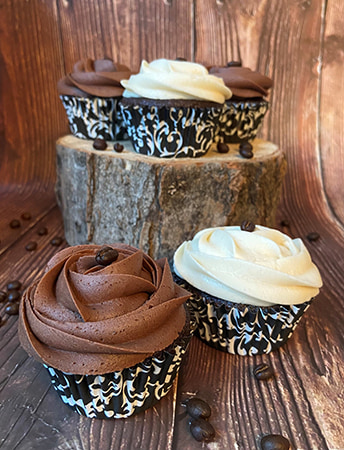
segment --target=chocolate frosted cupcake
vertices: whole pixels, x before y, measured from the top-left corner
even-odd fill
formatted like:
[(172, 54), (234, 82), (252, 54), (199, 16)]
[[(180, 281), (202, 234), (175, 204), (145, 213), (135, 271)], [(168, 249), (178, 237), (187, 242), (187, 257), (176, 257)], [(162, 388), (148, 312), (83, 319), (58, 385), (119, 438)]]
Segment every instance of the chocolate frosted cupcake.
[(263, 118), (268, 110), (269, 104), (266, 99), (269, 89), (273, 86), (273, 81), (268, 77), (250, 69), (242, 66), (237, 62), (230, 62), (227, 67), (212, 67), (209, 72), (214, 75), (222, 78), (226, 86), (229, 87), (233, 94), (230, 100), (226, 100), (224, 113), (221, 117), (221, 125), (218, 139), (227, 143), (236, 143), (251, 140), (255, 138), (262, 124)]
[(192, 241), (186, 241), (176, 251), (174, 257), (174, 267), (177, 282), (192, 293), (189, 303), (194, 310), (198, 327), (197, 334), (204, 342), (217, 349), (240, 355), (250, 355), (268, 353), (280, 347), (292, 334), (297, 324), (322, 285), (321, 277), (301, 239), (292, 239), (279, 231), (247, 223), (241, 227), (235, 226), (205, 229), (196, 234)]
[(127, 417), (150, 407), (168, 392), (178, 371), (193, 330), (184, 304), (189, 295), (185, 290), (174, 283), (166, 260), (156, 262), (141, 251), (123, 244), (116, 244), (105, 248), (94, 245), (82, 245), (65, 249), (55, 255), (50, 261), (43, 276), (26, 291), (21, 306), (19, 324), (19, 338), (24, 349), (47, 368), (54, 387), (63, 401), (79, 413), (91, 418), (118, 418)]
[(207, 69), (199, 64), (183, 61), (160, 59), (150, 63), (142, 62), (139, 74), (131, 76), (129, 80), (123, 80), (122, 84), (125, 88), (120, 105), (129, 134), (136, 152), (146, 155), (166, 158), (197, 157), (204, 155), (208, 150), (217, 134), (225, 100), (231, 97), (231, 92), (219, 78), (208, 74)]
[(75, 137), (86, 139), (92, 139), (101, 138), (107, 140), (119, 140), (128, 138), (121, 114), (117, 106), (118, 100), (122, 97), (123, 89), (120, 83), (121, 80), (127, 78), (131, 75), (131, 71), (127, 66), (114, 62), (109, 59), (94, 60), (89, 58), (78, 62), (74, 65), (73, 71), (59, 81), (57, 86), (60, 97), (66, 110), (71, 132)]

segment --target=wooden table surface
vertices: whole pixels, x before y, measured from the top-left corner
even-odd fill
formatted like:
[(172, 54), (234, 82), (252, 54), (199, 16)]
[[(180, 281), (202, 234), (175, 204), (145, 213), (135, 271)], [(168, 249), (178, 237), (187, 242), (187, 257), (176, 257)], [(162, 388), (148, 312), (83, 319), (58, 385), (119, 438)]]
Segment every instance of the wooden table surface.
[[(51, 385), (45, 370), (20, 348), (17, 335), (17, 317), (4, 314), (5, 303), (0, 304), (2, 322), (0, 329), (0, 448), (6, 450), (44, 449), (103, 450), (111, 449), (176, 450), (201, 449), (258, 450), (261, 436), (268, 433), (281, 433), (290, 440), (293, 449), (336, 450), (344, 449), (344, 388), (344, 298), (342, 291), (344, 264), (344, 137), (343, 133), (344, 61), (344, 3), (340, 0), (245, 0), (238, 2), (231, 0), (131, 0), (27, 0), (1, 0), (0, 97), (0, 291), (10, 280), (19, 279), (25, 288), (40, 274), (49, 258), (68, 243), (55, 247), (50, 242), (55, 236), (63, 236), (63, 222), (54, 194), (55, 168), (55, 139), (68, 132), (65, 113), (56, 93), (56, 82), (79, 58), (110, 56), (137, 69), (142, 58), (174, 57), (179, 56), (207, 64), (224, 64), (228, 61), (242, 59), (245, 64), (272, 77), (275, 84), (270, 96), (271, 107), (260, 136), (276, 143), (286, 152), (288, 167), (276, 226), (293, 237), (302, 237), (322, 275), (324, 286), (285, 346), (268, 356), (240, 357), (213, 350), (194, 337), (173, 390), (153, 408), (129, 419), (100, 421), (80, 417), (61, 402)], [(217, 431), (215, 441), (207, 444), (195, 442), (188, 430), (188, 422), (182, 402), (196, 394), (212, 406), (211, 421)], [(252, 375), (253, 367), (262, 362), (271, 365), (276, 373), (272, 379), (258, 382)], [(319, 239), (310, 243), (306, 237), (311, 232), (319, 232)], [(24, 248), (32, 240), (38, 244), (33, 252)], [(13, 218), (21, 221), (20, 228), (10, 228)], [(47, 227), (48, 235), (37, 235), (41, 226)], [(280, 228), (281, 219), (289, 221), (290, 227)], [(24, 212), (30, 212), (31, 220), (20, 218)]]

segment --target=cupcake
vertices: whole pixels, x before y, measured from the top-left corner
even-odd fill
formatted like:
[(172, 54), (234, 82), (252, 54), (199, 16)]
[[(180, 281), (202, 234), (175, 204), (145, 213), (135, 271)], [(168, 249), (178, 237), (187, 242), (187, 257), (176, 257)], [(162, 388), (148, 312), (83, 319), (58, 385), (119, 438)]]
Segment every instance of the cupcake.
[(198, 157), (204, 155), (210, 147), (218, 131), (220, 117), (222, 113), (225, 100), (231, 97), (231, 92), (217, 76), (209, 75), (206, 68), (201, 65), (185, 61), (160, 59), (149, 63), (143, 60), (139, 73), (131, 76), (129, 80), (121, 80), (125, 89), (120, 106), (135, 151), (140, 154), (159, 157)]
[(231, 226), (205, 229), (197, 233), (191, 241), (184, 242), (175, 252), (174, 261), (175, 281), (192, 293), (189, 302), (196, 316), (198, 337), (214, 348), (230, 353), (244, 355), (266, 354), (282, 346), (292, 334), (297, 324), (323, 284), (320, 275), (301, 239), (292, 239), (281, 232), (245, 221), (241, 226)]
[(264, 116), (268, 110), (269, 104), (266, 99), (269, 89), (273, 86), (273, 81), (268, 77), (250, 69), (245, 67), (241, 67), (241, 63), (237, 62), (231, 62), (225, 67), (212, 67), (208, 72), (223, 79), (224, 83), (233, 93), (231, 99), (226, 101), (223, 115), (221, 117), (221, 125), (218, 140), (227, 143), (240, 143), (238, 142), (253, 140), (256, 136), (262, 124)]
[(119, 81), (124, 78), (128, 78), (131, 74), (130, 68), (122, 64), (116, 63), (109, 59), (104, 59), (94, 60), (89, 58), (77, 62), (74, 66), (72, 72), (58, 81), (57, 88), (61, 99), (66, 111), (71, 132), (74, 136), (84, 139), (92, 139), (101, 138), (107, 140), (119, 140), (128, 138), (127, 133), (120, 112), (117, 107), (118, 100), (120, 99), (124, 90)]
[(110, 246), (84, 245), (70, 247), (59, 252), (50, 260), (42, 277), (27, 289), (21, 305), (19, 323), (19, 336), (22, 347), (32, 356), (46, 367), (53, 385), (63, 402), (79, 413), (90, 418), (124, 418), (149, 408), (168, 392), (178, 371), (193, 330), (185, 303), (189, 295), (185, 290), (173, 282), (172, 275), (166, 260), (155, 261), (141, 251), (123, 244), (115, 244)]

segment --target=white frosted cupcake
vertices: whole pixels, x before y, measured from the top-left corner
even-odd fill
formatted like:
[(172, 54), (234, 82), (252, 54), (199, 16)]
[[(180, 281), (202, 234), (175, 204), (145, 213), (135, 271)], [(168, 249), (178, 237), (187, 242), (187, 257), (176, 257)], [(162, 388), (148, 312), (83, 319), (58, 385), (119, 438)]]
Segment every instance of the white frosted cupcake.
[(198, 157), (204, 155), (210, 147), (218, 131), (225, 100), (231, 97), (231, 92), (220, 78), (209, 74), (205, 66), (185, 61), (160, 59), (149, 63), (143, 60), (139, 73), (121, 82), (125, 89), (120, 105), (129, 134), (136, 152), (146, 155), (160, 157)]
[(198, 336), (209, 345), (226, 352), (243, 355), (250, 355), (267, 353), (280, 347), (292, 334), (297, 324), (322, 285), (321, 277), (301, 239), (292, 239), (279, 231), (245, 222), (241, 227), (234, 226), (205, 229), (196, 234), (192, 240), (184, 242), (176, 251), (174, 257), (174, 267), (177, 282), (192, 293), (190, 304), (194, 310), (198, 327)]

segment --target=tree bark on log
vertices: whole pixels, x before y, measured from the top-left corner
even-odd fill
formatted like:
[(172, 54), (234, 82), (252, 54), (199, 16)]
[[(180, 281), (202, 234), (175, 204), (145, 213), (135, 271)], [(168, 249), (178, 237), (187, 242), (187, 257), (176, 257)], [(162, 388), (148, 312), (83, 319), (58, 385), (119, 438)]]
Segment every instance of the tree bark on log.
[(218, 153), (215, 146), (202, 158), (170, 159), (156, 158), (134, 153), (130, 141), (123, 141), (124, 152), (116, 153), (110, 143), (105, 151), (93, 150), (92, 141), (83, 140), (67, 135), (57, 140), (57, 172), (56, 195), (63, 215), (66, 241), (71, 245), (88, 243), (107, 244), (114, 242), (123, 242), (140, 248), (154, 258), (167, 257), (170, 262), (176, 248), (185, 240), (192, 238), (197, 231), (207, 227), (235, 225), (246, 219), (262, 225), (274, 226), (276, 210), (280, 199), (281, 188), (286, 169), (286, 159), (284, 153), (273, 143), (257, 139), (253, 143), (253, 158), (245, 159), (239, 153), (237, 144), (232, 144), (228, 153)]

